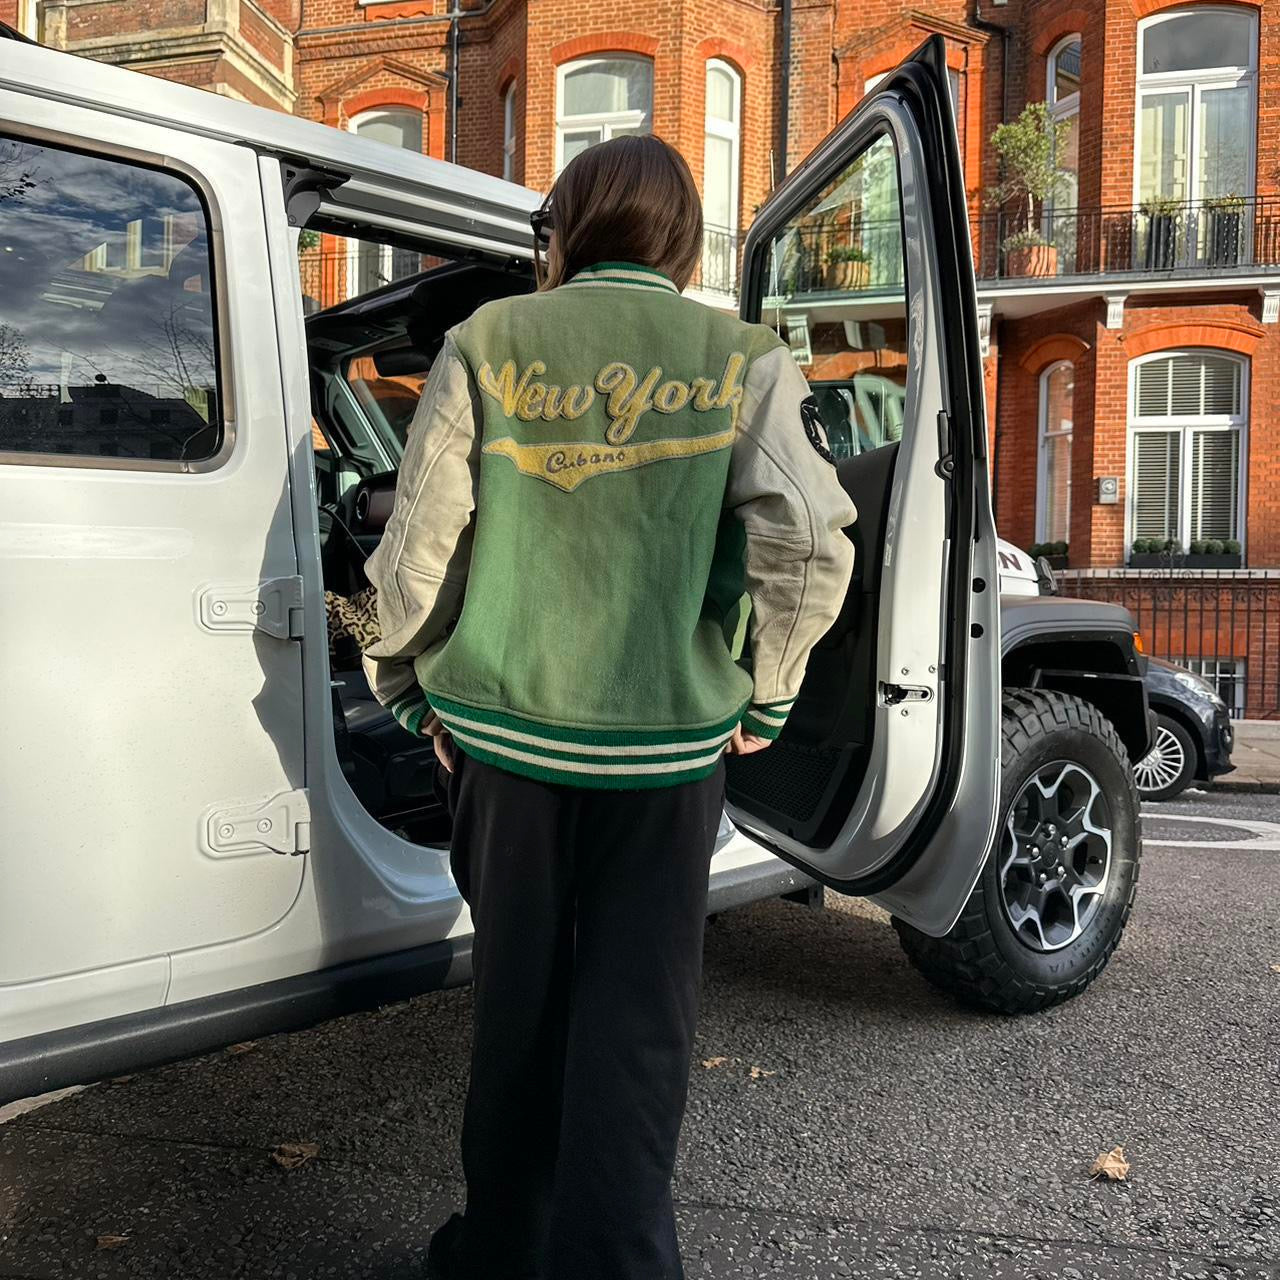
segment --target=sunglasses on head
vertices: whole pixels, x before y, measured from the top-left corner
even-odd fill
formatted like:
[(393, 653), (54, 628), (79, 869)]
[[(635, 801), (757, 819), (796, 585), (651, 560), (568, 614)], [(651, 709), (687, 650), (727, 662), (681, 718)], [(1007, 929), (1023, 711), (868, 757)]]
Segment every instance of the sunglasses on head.
[(551, 204), (547, 201), (530, 215), (530, 223), (536, 240), (540, 246), (545, 247), (549, 244), (554, 225)]

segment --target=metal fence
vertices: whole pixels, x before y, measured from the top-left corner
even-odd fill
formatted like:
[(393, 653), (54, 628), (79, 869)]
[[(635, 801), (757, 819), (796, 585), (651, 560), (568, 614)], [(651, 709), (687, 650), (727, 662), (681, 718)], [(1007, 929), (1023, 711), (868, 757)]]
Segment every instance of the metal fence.
[(978, 275), (984, 279), (1132, 273), (1202, 273), (1206, 275), (1242, 268), (1280, 269), (1280, 196), (1260, 196), (1252, 198), (1226, 197), (1196, 201), (1148, 201), (1136, 206), (1074, 207), (1049, 210), (1029, 229), (1020, 213), (995, 212), (972, 219), (977, 233)]
[(1135, 619), (1148, 654), (1161, 657), (1200, 674), (1217, 688), (1235, 717), (1280, 718), (1280, 569), (1142, 571), (1103, 569), (1061, 570), (1058, 575), (1063, 594), (1118, 603), (1128, 609)]

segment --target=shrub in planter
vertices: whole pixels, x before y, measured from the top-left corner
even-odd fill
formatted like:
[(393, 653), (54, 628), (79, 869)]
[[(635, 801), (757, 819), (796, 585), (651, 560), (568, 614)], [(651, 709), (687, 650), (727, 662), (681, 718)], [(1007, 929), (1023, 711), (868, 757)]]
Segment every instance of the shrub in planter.
[(1206, 252), (1208, 265), (1235, 265), (1240, 262), (1243, 242), (1245, 200), (1241, 197), (1233, 194), (1207, 198), (1203, 205), (1206, 215)]
[(870, 257), (861, 246), (835, 246), (826, 254), (826, 268), (824, 283), (829, 289), (865, 289), (869, 283), (870, 273)]
[(1242, 545), (1237, 539), (1228, 539), (1224, 541), (1224, 554), (1240, 557), (1242, 553)]
[(1058, 249), (1035, 231), (1026, 231), (1009, 237), (1002, 243), (1005, 254), (1005, 276), (1021, 278), (1054, 276), (1058, 273)]
[(1177, 254), (1178, 220), (1184, 208), (1184, 201), (1168, 196), (1150, 196), (1143, 200), (1139, 207), (1145, 221), (1145, 234), (1143, 258), (1143, 266), (1147, 269), (1168, 269), (1175, 265)]
[(1009, 206), (1009, 234), (1001, 241), (1008, 275), (1037, 276), (1057, 274), (1057, 250), (1038, 230), (1044, 211), (1065, 188), (1067, 179), (1055, 160), (1066, 145), (1071, 123), (1055, 119), (1045, 102), (1030, 103), (1015, 120), (1000, 125), (991, 136), (991, 144), (1002, 162), (1003, 180), (985, 191), (988, 202), (997, 206)]

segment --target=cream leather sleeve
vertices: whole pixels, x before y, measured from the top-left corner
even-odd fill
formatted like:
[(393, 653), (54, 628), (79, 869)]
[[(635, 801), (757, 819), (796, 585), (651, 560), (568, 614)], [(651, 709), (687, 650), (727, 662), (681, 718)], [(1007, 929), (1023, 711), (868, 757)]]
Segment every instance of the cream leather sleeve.
[(429, 709), (414, 673), (413, 661), (443, 636), (460, 611), (470, 560), (478, 475), (481, 410), (475, 381), (449, 334), (425, 383), (409, 432), (397, 484), (393, 511), (379, 546), (364, 566), (368, 579), (377, 589), (381, 639), (364, 653), (364, 669), (373, 693), (410, 732), (417, 733)]
[(746, 588), (752, 603), (750, 636), (754, 684), (753, 702), (743, 720), (743, 728), (762, 737), (777, 738), (799, 691), (810, 650), (833, 623), (841, 607), (852, 572), (853, 546), (841, 530), (856, 519), (855, 507), (838, 482), (835, 467), (817, 452), (806, 433), (800, 405), (812, 392), (787, 347), (777, 347), (754, 361), (747, 374), (725, 503), (740, 517), (746, 532)]

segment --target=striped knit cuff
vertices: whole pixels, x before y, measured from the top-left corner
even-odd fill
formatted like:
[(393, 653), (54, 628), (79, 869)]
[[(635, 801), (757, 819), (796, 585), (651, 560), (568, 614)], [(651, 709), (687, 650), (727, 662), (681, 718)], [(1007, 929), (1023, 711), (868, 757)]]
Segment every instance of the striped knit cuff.
[(770, 740), (776, 739), (780, 734), (790, 711), (794, 703), (794, 699), (768, 703), (752, 703), (742, 718), (742, 729), (746, 732)]
[(431, 710), (427, 698), (416, 684), (389, 703), (389, 710), (404, 729), (415, 736), (419, 736), (421, 724)]

